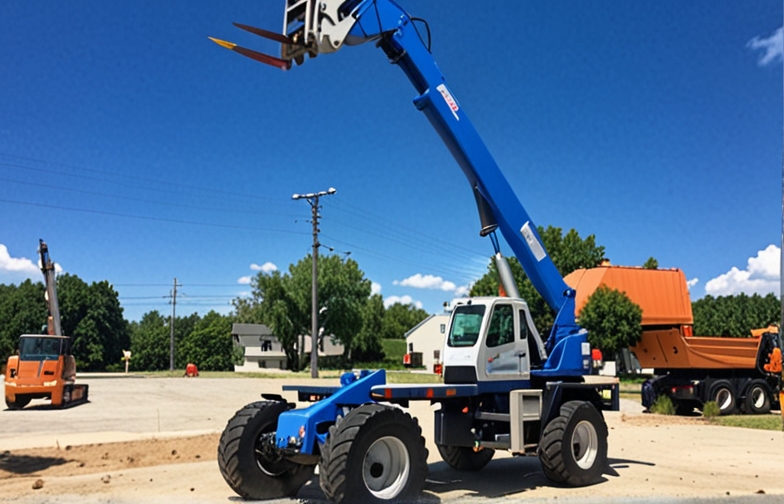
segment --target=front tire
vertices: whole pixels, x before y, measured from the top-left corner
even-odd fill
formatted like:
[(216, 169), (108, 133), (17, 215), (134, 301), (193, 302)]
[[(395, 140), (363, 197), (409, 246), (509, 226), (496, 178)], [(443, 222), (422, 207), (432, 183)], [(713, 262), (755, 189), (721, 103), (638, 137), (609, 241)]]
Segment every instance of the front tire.
[(322, 449), (322, 455), (319, 467), (320, 485), (327, 497), (337, 503), (372, 503), (413, 500), (421, 493), (428, 473), (427, 460), (428, 453), (417, 421), (400, 409), (376, 404), (367, 404), (351, 410), (337, 425), (330, 427), (328, 439)]
[(582, 401), (570, 401), (563, 404), (560, 409), (560, 415), (548, 423), (544, 430), (538, 451), (544, 473), (551, 481), (572, 486), (584, 486), (598, 482), (607, 464), (607, 427), (600, 413), (591, 403)]
[(312, 476), (315, 466), (298, 464), (283, 458), (275, 448), (275, 435), (279, 415), (291, 408), (287, 403), (279, 401), (258, 401), (250, 404), (238, 411), (228, 423), (220, 438), (218, 453), (218, 462), (221, 473), (228, 484), (237, 494), (246, 499), (269, 499), (294, 496), (299, 490)]
[(478, 452), (469, 447), (440, 445), (436, 445), (442, 459), (453, 469), (460, 471), (478, 471), (485, 467), (494, 456), (494, 449), (483, 449)]
[(32, 397), (20, 394), (15, 396), (15, 401), (10, 401), (6, 396), (5, 400), (7, 407), (11, 410), (18, 410), (22, 409), (30, 403)]

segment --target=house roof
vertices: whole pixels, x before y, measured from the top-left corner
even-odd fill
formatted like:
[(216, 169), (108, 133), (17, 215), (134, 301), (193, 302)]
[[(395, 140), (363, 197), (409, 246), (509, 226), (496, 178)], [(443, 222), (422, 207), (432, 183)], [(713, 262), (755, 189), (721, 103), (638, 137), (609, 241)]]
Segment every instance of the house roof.
[(271, 330), (268, 326), (261, 324), (246, 324), (234, 323), (232, 326), (232, 335), (243, 336), (274, 336)]
[(434, 317), (449, 317), (449, 315), (445, 313), (438, 314), (431, 314), (426, 318), (404, 334), (404, 338), (406, 339)]

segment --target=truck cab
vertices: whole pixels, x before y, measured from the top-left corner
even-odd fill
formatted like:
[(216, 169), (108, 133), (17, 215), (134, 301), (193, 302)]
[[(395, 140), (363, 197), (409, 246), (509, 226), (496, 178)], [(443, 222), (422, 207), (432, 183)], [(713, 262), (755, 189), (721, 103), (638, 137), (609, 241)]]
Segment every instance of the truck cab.
[(541, 339), (534, 325), (526, 302), (521, 299), (489, 298), (473, 298), (459, 301), (453, 310), (443, 350), (443, 375), (445, 384), (475, 383), (494, 380), (529, 379), (531, 369), (540, 367), (543, 360)]

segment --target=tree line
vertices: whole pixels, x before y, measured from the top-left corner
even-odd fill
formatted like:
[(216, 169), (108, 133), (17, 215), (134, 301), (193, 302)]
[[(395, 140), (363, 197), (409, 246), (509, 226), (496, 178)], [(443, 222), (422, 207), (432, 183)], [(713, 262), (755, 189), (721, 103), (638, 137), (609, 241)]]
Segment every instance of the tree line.
[[(242, 357), (242, 350), (234, 345), (230, 327), (234, 322), (266, 324), (279, 339), (287, 356), (290, 370), (306, 366), (297, 351), (299, 337), (311, 333), (311, 302), (312, 260), (309, 254), (283, 271), (261, 272), (251, 279), (252, 295), (233, 299), (233, 312), (225, 315), (212, 311), (202, 317), (195, 313), (174, 319), (175, 368), (182, 370), (189, 361), (203, 370), (230, 370)], [(154, 310), (144, 314), (140, 321), (125, 321), (118, 294), (108, 281), (86, 283), (73, 273), (57, 276), (62, 331), (73, 338), (73, 354), (81, 371), (117, 371), (123, 368), (122, 350), (132, 350), (131, 370), (169, 370), (171, 319)], [(385, 339), (402, 339), (405, 333), (427, 317), (427, 312), (411, 305), (395, 304), (385, 308), (381, 295), (371, 293), (371, 285), (356, 261), (335, 254), (320, 257), (318, 272), (319, 334), (343, 345), (342, 366), (360, 362), (379, 362), (384, 358), (381, 341)], [(707, 296), (692, 303), (695, 336), (750, 336), (750, 330), (779, 322), (781, 302), (773, 293), (766, 296), (741, 294), (718, 297)], [(580, 324), (589, 329), (590, 344), (612, 354), (618, 349), (635, 344), (641, 335), (641, 309), (620, 292), (602, 287), (596, 291), (582, 310)], [(44, 330), (47, 314), (43, 283), (27, 280), (18, 285), (0, 284), (0, 358), (3, 364), (15, 351), (20, 334), (39, 334)], [(604, 259), (605, 248), (597, 243), (593, 234), (583, 238), (573, 229), (564, 234), (560, 228), (550, 226), (538, 229), (544, 245), (562, 276), (577, 269), (596, 267)], [(527, 301), (535, 326), (545, 338), (549, 333), (556, 316), (533, 286), (517, 260), (513, 256), (509, 262), (521, 296)], [(498, 296), (499, 281), (494, 262), (490, 261), (487, 273), (472, 285), (470, 296)], [(655, 269), (659, 263), (650, 257), (643, 267)]]
[[(225, 315), (212, 311), (201, 317), (197, 313), (176, 317), (173, 324), (175, 369), (182, 369), (191, 361), (202, 370), (233, 370), (233, 365), (242, 361), (242, 348), (235, 346), (230, 332), (233, 322), (267, 324), (279, 338), (288, 357), (289, 368), (297, 370), (306, 365), (297, 354), (297, 336), (311, 333), (311, 260), (309, 256), (288, 267), (288, 272), (259, 273), (252, 281), (253, 292), (250, 297), (233, 299), (233, 312)], [(87, 283), (71, 273), (56, 277), (62, 333), (72, 337), (72, 351), (80, 371), (117, 371), (124, 369), (123, 350), (131, 350), (130, 368), (139, 371), (167, 370), (170, 366), (171, 319), (155, 310), (145, 313), (139, 321), (126, 321), (118, 294), (108, 281)], [(345, 366), (355, 362), (377, 362), (384, 359), (381, 341), (385, 339), (402, 339), (408, 330), (427, 317), (427, 312), (411, 305), (395, 304), (385, 308), (381, 295), (371, 293), (370, 284), (356, 262), (334, 256), (322, 256), (319, 262), (319, 331), (344, 346), (344, 354), (339, 362)], [(19, 336), (23, 334), (42, 334), (46, 332), (47, 309), (44, 283), (27, 280), (18, 285), (0, 284), (0, 367), (16, 352)]]

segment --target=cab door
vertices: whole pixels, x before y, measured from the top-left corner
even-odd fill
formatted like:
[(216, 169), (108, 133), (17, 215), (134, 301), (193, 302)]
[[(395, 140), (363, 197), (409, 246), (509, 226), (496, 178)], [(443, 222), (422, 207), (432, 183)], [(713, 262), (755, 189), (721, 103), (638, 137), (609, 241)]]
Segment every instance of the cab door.
[(494, 304), (493, 308), (487, 323), (485, 337), (482, 342), (478, 367), (486, 380), (520, 379), (529, 377), (529, 367), (528, 344), (526, 337), (527, 329), (525, 324), (520, 323), (525, 320), (524, 315), (525, 311), (522, 306), (510, 301), (502, 301)]

